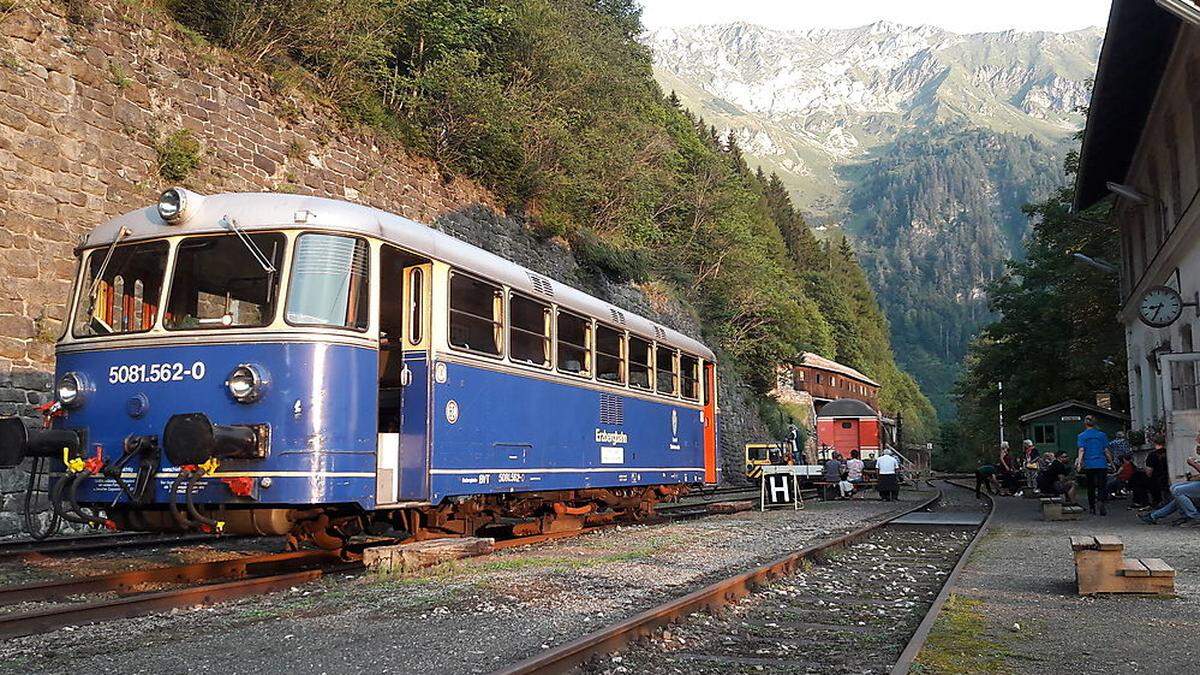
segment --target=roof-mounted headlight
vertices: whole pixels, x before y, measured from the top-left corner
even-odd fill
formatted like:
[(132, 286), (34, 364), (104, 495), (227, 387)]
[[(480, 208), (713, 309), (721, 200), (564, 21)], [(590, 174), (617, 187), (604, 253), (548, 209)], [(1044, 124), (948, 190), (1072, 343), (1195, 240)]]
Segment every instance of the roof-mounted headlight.
[(173, 187), (166, 190), (160, 195), (157, 206), (158, 213), (164, 222), (172, 225), (181, 223), (186, 220), (194, 206), (199, 200), (199, 195), (182, 188)]

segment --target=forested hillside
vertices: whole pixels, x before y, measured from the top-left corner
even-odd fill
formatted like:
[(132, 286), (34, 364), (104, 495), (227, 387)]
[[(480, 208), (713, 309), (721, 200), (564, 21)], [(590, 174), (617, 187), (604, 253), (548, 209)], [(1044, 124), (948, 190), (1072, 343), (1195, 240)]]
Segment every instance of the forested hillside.
[[(1082, 213), (1072, 213), (1073, 189), (1061, 187), (1044, 200), (1026, 206), (1024, 211), (1034, 224), (1026, 243), (1027, 257), (1008, 261), (1005, 271), (988, 289), (988, 302), (998, 319), (983, 328), (978, 339), (971, 344), (962, 378), (955, 389), (959, 421), (944, 428), (942, 467), (970, 469), (977, 458), (988, 456), (994, 449), (999, 392), (996, 383), (1003, 382), (1005, 408), (1018, 414), (1042, 408), (1067, 399), (1091, 401), (1097, 392), (1111, 393), (1115, 410), (1127, 409), (1128, 397), (1124, 328), (1113, 319), (1119, 309), (1118, 276), (1072, 260), (1071, 251), (1119, 265), (1120, 233), (1105, 201)], [(1007, 438), (1018, 438), (1021, 430), (1015, 414), (1007, 416)], [(1070, 172), (1078, 160), (1073, 152), (1065, 164)]]
[(634, 0), (418, 0), (402, 3), (378, 0), (164, 0), (171, 14), (198, 37), (227, 48), (272, 73), (279, 89), (303, 88), (337, 103), (349, 117), (436, 159), (450, 180), (458, 173), (483, 182), (543, 236), (565, 238), (579, 260), (596, 274), (656, 286), (697, 308), (705, 335), (761, 391), (772, 385), (772, 364), (809, 350), (848, 361), (884, 383), (883, 402), (906, 417), (911, 439), (929, 438), (935, 423), (932, 408), (892, 358), (886, 324), (852, 251), (842, 242), (825, 256), (777, 181), (750, 170), (738, 149), (663, 93), (653, 79), (650, 51), (635, 40), (642, 27)]
[(952, 416), (951, 392), (972, 338), (993, 318), (984, 289), (1004, 272), (1006, 259), (1021, 257), (1022, 239), (1030, 224), (1021, 206), (1049, 196), (1065, 179), (1060, 165), (1066, 146), (1051, 145), (1033, 138), (958, 126), (943, 125), (904, 135), (862, 166), (848, 170), (853, 176), (849, 197), (850, 229), (863, 244), (864, 264), (888, 314), (901, 366), (916, 376), (945, 419)]

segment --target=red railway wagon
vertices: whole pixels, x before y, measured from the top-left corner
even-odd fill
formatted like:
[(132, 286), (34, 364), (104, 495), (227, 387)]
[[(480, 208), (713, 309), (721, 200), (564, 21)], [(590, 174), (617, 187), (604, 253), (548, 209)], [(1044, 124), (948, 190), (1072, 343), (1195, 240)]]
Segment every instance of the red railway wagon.
[(860, 450), (862, 460), (874, 460), (886, 442), (891, 442), (889, 435), (894, 423), (859, 399), (843, 398), (824, 405), (817, 413), (817, 438), (821, 460), (827, 459), (833, 450), (848, 458), (852, 450)]

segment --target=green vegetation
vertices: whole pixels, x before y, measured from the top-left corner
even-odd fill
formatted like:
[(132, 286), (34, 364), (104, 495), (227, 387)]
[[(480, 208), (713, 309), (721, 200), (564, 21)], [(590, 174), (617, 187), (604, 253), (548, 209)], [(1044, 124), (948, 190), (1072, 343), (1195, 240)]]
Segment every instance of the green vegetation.
[(931, 675), (973, 673), (999, 673), (1008, 672), (1004, 665), (1009, 652), (1000, 642), (987, 635), (987, 622), (980, 610), (981, 601), (952, 594), (943, 606), (924, 646), (913, 664), (911, 672)]
[(906, 416), (915, 441), (934, 429), (933, 412), (912, 381), (894, 365), (885, 323), (848, 244), (819, 248), (777, 179), (750, 170), (737, 147), (661, 91), (653, 78), (650, 52), (635, 39), (642, 29), (635, 0), (413, 0), (399, 4), (390, 0), (163, 0), (179, 22), (270, 73), (308, 72), (286, 80), (335, 102), (350, 118), (394, 137), (438, 162), (448, 175), (465, 174), (490, 187), (513, 212), (527, 214), (539, 234), (567, 239), (584, 269), (609, 278), (661, 282), (703, 317), (704, 337), (761, 392), (774, 385), (773, 365), (809, 350), (845, 360), (884, 383), (884, 405)]
[(129, 76), (128, 72), (121, 64), (114, 62), (110, 62), (109, 69), (111, 82), (120, 89), (127, 89), (132, 85), (133, 81)]
[[(1072, 189), (1061, 188), (1045, 201), (1025, 206), (1024, 213), (1036, 223), (1026, 243), (1027, 258), (1008, 261), (1006, 272), (989, 287), (989, 308), (1001, 317), (984, 328), (979, 338), (971, 344), (963, 377), (955, 389), (959, 410), (959, 425), (946, 431), (956, 451), (944, 459), (949, 467), (973, 468), (975, 457), (991, 456), (997, 423), (998, 390), (995, 383), (1003, 381), (1008, 438), (1020, 439), (1017, 416), (1071, 398), (1091, 402), (1096, 392), (1111, 392), (1117, 410), (1126, 399), (1127, 381), (1123, 327), (1113, 319), (1119, 309), (1117, 276), (1075, 262), (1070, 255), (1075, 251), (1116, 264), (1120, 245), (1118, 225), (1109, 217), (1106, 201), (1083, 213), (1071, 214)], [(1065, 165), (1071, 173), (1077, 156), (1071, 152)]]
[(199, 165), (201, 154), (200, 142), (187, 129), (180, 129), (164, 137), (157, 139), (154, 145), (158, 160), (158, 170), (161, 177), (167, 180), (177, 182), (185, 180)]
[(1005, 271), (1004, 260), (1021, 256), (1022, 239), (1030, 228), (1021, 206), (1050, 194), (1065, 180), (1059, 164), (1066, 148), (1025, 137), (943, 122), (917, 132), (905, 133), (866, 164), (850, 171), (849, 211), (855, 215), (847, 227), (863, 242), (864, 263), (893, 328), (892, 337), (902, 368), (914, 374), (944, 420), (953, 416), (953, 389), (969, 344), (980, 328), (996, 317), (988, 309), (984, 288)]

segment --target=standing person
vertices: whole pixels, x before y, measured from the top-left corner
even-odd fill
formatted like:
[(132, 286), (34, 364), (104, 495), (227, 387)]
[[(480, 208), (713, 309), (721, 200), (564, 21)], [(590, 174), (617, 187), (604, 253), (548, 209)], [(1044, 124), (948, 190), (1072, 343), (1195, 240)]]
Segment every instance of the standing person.
[(896, 458), (891, 448), (884, 448), (883, 453), (876, 461), (878, 473), (878, 490), (882, 501), (897, 501), (899, 490), (898, 474), (899, 462)]
[(1032, 440), (1026, 438), (1023, 442), (1024, 455), (1023, 466), (1025, 477), (1024, 483), (1025, 487), (1024, 489), (1031, 490), (1035, 489), (1037, 475), (1039, 468), (1039, 457), (1037, 453), (1036, 447)]
[(1096, 422), (1093, 416), (1089, 415), (1084, 418), (1085, 429), (1077, 437), (1078, 454), (1075, 464), (1076, 471), (1084, 473), (1090, 512), (1096, 514), (1098, 501), (1100, 515), (1107, 515), (1105, 492), (1109, 464), (1113, 461), (1108, 451), (1109, 439), (1105, 433), (1095, 428)]
[(1165, 437), (1160, 434), (1156, 434), (1153, 440), (1154, 448), (1146, 459), (1146, 471), (1148, 478), (1148, 489), (1151, 506), (1157, 507), (1162, 505), (1167, 497), (1170, 483), (1165, 444)]
[(975, 473), (975, 495), (977, 499), (982, 499), (982, 492), (981, 488), (986, 488), (988, 494), (995, 494), (997, 490), (994, 485), (995, 471), (995, 466), (991, 464), (987, 464), (979, 460)]
[(1002, 488), (1001, 494), (1011, 494), (1013, 490), (1014, 471), (1013, 460), (1009, 448), (1009, 443), (1006, 441), (1001, 441), (999, 448), (999, 460), (997, 466), (997, 472), (999, 481)]

